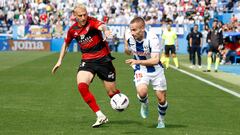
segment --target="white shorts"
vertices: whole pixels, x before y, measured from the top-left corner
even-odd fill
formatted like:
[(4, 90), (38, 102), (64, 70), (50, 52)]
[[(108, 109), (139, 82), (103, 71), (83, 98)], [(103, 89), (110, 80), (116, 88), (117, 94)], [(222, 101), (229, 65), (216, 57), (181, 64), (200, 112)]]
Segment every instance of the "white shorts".
[(166, 79), (164, 73), (164, 69), (162, 68), (158, 68), (155, 72), (151, 73), (148, 73), (140, 70), (136, 70), (134, 76), (134, 80), (136, 88), (139, 84), (145, 84), (149, 85), (150, 82), (154, 90), (164, 91), (167, 90), (167, 86)]

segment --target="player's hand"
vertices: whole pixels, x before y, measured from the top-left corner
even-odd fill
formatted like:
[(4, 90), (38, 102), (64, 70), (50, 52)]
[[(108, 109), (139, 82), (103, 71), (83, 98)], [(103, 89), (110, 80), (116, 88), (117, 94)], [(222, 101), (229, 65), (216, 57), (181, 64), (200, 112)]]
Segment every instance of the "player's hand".
[(107, 38), (112, 38), (113, 36), (111, 31), (110, 30), (106, 30), (104, 33), (105, 37), (104, 37), (103, 41), (106, 41)]
[(52, 74), (56, 74), (55, 73), (57, 70), (61, 65), (61, 61), (58, 61), (55, 66), (54, 66), (52, 70)]
[(124, 62), (127, 64), (131, 64), (129, 65), (132, 66), (136, 64), (139, 64), (137, 60), (132, 59), (128, 59)]

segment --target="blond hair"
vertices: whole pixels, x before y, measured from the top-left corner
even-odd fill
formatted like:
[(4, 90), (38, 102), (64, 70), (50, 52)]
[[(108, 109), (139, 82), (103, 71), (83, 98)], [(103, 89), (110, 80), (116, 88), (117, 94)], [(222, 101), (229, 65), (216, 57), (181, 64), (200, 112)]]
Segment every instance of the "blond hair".
[(82, 9), (87, 10), (85, 5), (82, 3), (77, 3), (74, 7), (73, 11), (75, 12), (75, 10), (79, 8)]

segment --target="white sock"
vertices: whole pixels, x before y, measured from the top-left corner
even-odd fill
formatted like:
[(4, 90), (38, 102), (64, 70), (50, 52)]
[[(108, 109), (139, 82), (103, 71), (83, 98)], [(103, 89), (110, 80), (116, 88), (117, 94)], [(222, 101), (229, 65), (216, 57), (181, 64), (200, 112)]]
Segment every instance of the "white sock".
[(158, 121), (164, 121), (164, 116), (160, 115), (159, 114)]
[(97, 117), (104, 116), (105, 116), (100, 110), (96, 112)]

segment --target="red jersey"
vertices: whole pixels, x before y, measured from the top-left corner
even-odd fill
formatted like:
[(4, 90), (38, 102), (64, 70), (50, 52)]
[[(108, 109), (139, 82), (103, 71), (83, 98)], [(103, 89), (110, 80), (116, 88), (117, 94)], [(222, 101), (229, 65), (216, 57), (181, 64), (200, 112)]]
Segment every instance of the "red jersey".
[(65, 42), (69, 45), (74, 38), (77, 41), (82, 53), (82, 61), (92, 62), (101, 61), (111, 61), (112, 59), (111, 55), (110, 54), (110, 50), (106, 41), (103, 41), (102, 32), (97, 28), (101, 25), (104, 24), (104, 23), (94, 18), (90, 17), (88, 17), (86, 25), (82, 27), (79, 27), (77, 22), (71, 26), (69, 30), (68, 31), (66, 39), (65, 37)]
[(236, 48), (234, 44), (232, 43), (227, 43), (226, 45), (225, 43), (225, 48), (232, 50), (235, 50)]

